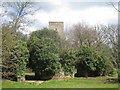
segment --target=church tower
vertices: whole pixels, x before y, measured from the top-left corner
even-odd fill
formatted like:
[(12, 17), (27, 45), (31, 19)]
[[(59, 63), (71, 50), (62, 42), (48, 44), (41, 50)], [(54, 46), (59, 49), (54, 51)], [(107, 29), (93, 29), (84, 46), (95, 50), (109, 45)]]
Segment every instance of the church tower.
[(56, 30), (61, 37), (64, 38), (64, 22), (49, 22), (49, 29)]

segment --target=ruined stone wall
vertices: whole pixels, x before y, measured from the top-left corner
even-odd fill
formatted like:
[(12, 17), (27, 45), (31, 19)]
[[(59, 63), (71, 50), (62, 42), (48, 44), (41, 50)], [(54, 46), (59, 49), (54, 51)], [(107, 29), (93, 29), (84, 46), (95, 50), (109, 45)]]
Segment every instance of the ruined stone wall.
[(49, 22), (49, 29), (56, 30), (62, 38), (63, 36), (64, 38), (64, 22)]

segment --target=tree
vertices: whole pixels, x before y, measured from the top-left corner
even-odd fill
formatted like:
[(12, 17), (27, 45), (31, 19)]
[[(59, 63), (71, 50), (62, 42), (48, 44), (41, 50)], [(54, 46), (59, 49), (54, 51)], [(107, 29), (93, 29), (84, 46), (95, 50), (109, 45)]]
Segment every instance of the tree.
[[(108, 64), (107, 65), (108, 67), (113, 69), (113, 65), (117, 66), (116, 60), (115, 59), (117, 58), (118, 54), (118, 46), (117, 39), (118, 41), (117, 27), (113, 25), (103, 26), (105, 25), (98, 25), (94, 27), (90, 27), (87, 25), (79, 24), (74, 25), (71, 29), (69, 33), (68, 31), (67, 39), (68, 37), (67, 41), (69, 45), (71, 45), (70, 49), (71, 48), (78, 49), (82, 47), (83, 46), (85, 46), (91, 48), (99, 54), (101, 54), (106, 57), (108, 61), (107, 60)], [(108, 69), (108, 73), (110, 72)]]
[(24, 39), (24, 42), (22, 38), (25, 35), (21, 36), (22, 35), (17, 32), (18, 33), (14, 33), (12, 32), (13, 28), (10, 25), (4, 24), (2, 27), (2, 63), (3, 61), (2, 66), (2, 70), (3, 78), (14, 80), (18, 79), (18, 76), (20, 80), (22, 77), (23, 81), (25, 76), (24, 74), (26, 70), (26, 66), (28, 59), (29, 56), (29, 52), (27, 48), (27, 44)]
[[(15, 38), (8, 34), (7, 36), (3, 34), (3, 41), (5, 38), (5, 41), (3, 43), (4, 47), (3, 48), (3, 57), (2, 70), (2, 74), (3, 78), (14, 80), (19, 80), (17, 81), (25, 80), (25, 77), (26, 65), (28, 61), (29, 53), (29, 51), (28, 51), (26, 42), (24, 42), (20, 40), (16, 40)], [(7, 44), (8, 44), (8, 41), (7, 40), (11, 41), (9, 44), (9, 48)], [(14, 46), (11, 46), (12, 45)]]
[(57, 31), (48, 29), (47, 28), (43, 28), (43, 29), (35, 31), (30, 34), (30, 39), (29, 39), (30, 41), (33, 36), (34, 38), (34, 36), (39, 38), (39, 39), (43, 37), (46, 37), (52, 39), (56, 45), (57, 45), (60, 50), (61, 53), (65, 48), (65, 40), (60, 37)]
[[(19, 0), (16, 2), (4, 2), (2, 5), (3, 10), (4, 8), (4, 15), (2, 15), (3, 19), (4, 22), (1, 23), (7, 23), (11, 24), (12, 28), (13, 26), (13, 30), (14, 34), (17, 30), (25, 30), (25, 26), (27, 25), (27, 27), (30, 23), (30, 19), (29, 21), (26, 16), (31, 15), (32, 15), (41, 8), (37, 7), (36, 6), (37, 3), (29, 2), (22, 2)], [(5, 15), (7, 18), (4, 19)], [(9, 18), (11, 19), (8, 19)]]
[(111, 56), (112, 54), (113, 60), (112, 61), (116, 69), (118, 67), (119, 61), (117, 61), (118, 59), (118, 44), (119, 46), (118, 41), (118, 29), (117, 25), (109, 25), (107, 26), (103, 25), (99, 25), (101, 26), (97, 26), (97, 30), (98, 30), (101, 36), (101, 39), (102, 43), (103, 43), (110, 47), (111, 51)]
[(117, 7), (116, 7), (115, 2), (111, 2), (107, 3), (112, 6), (116, 11), (120, 12), (119, 8), (116, 8), (118, 7), (119, 7), (119, 2), (116, 2), (118, 4)]
[[(3, 50), (2, 49), (3, 54), (2, 56), (3, 60), (2, 58), (3, 63), (2, 68), (3, 68), (2, 73), (3, 71), (3, 77), (9, 79), (14, 79), (19, 75), (20, 77), (23, 76), (25, 69), (26, 61), (28, 57), (27, 56), (28, 51), (26, 46), (26, 42), (25, 44), (24, 42), (26, 38), (21, 37), (24, 36), (21, 32), (21, 36), (20, 33), (20, 28), (24, 29), (23, 27), (27, 21), (28, 24), (29, 20), (24, 19), (26, 18), (26, 15), (30, 15), (32, 13), (30, 12), (34, 13), (36, 10), (36, 8), (33, 8), (33, 7), (35, 3), (29, 2), (22, 2), (19, 0), (19, 2), (4, 2), (2, 5), (2, 11), (3, 9), (4, 13), (2, 13), (2, 18), (3, 16), (2, 20), (3, 20), (1, 27), (2, 27), (2, 37), (3, 37), (2, 41), (3, 45), (2, 44)], [(4, 18), (5, 15), (8, 18)], [(21, 65), (20, 66), (20, 67), (17, 66)], [(34, 12), (32, 12), (33, 10)], [(18, 71), (20, 70), (20, 72)], [(24, 41), (21, 41), (22, 40)], [(19, 67), (19, 70), (18, 69)]]
[(35, 73), (36, 80), (37, 79), (50, 79), (59, 72), (59, 71), (61, 67), (60, 63), (59, 62), (60, 59), (58, 53), (58, 49), (56, 45), (54, 43), (52, 39), (45, 37), (40, 38), (40, 39), (36, 37), (32, 37), (30, 42), (29, 43), (30, 59), (29, 58), (30, 66), (31, 64), (33, 70)]
[(87, 47), (81, 47), (79, 51), (78, 49), (77, 58), (78, 60), (76, 65), (77, 69), (77, 73), (76, 76), (87, 76), (85, 77), (92, 76), (100, 76), (104, 74), (105, 68), (105, 60), (106, 60), (103, 56), (99, 55), (94, 51), (91, 49)]
[(97, 43), (96, 42), (100, 39), (98, 38), (99, 36), (97, 32), (94, 28), (89, 27), (86, 25), (84, 25), (80, 23), (79, 23), (75, 25), (74, 25), (68, 33), (67, 35), (68, 41), (71, 45), (72, 43), (72, 47), (75, 48), (80, 48), (81, 46), (96, 47), (97, 45)]
[(5, 59), (4, 58), (7, 58), (9, 56), (8, 52), (9, 54), (10, 48), (11, 48), (15, 46), (15, 41), (14, 43), (15, 38), (13, 33), (12, 32), (12, 27), (11, 29), (9, 25), (3, 25), (2, 28), (2, 41), (3, 49), (2, 47), (3, 52), (3, 60), (2, 58), (3, 61), (7, 59)]

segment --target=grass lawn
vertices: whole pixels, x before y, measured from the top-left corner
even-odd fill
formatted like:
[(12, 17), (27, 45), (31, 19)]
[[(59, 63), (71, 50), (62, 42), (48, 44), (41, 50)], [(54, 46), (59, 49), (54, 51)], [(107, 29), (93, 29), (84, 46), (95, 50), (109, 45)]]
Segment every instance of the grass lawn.
[(87, 78), (82, 78), (82, 77), (80, 78), (75, 78), (67, 80), (55, 81), (57, 80), (51, 80), (43, 82), (41, 85), (37, 85), (36, 83), (30, 82), (32, 83), (28, 82), (18, 82), (6, 80), (3, 80), (2, 86), (3, 84), (2, 88), (118, 88), (118, 84), (116, 83), (104, 83), (104, 81), (108, 78), (104, 77), (90, 78), (85, 79)]

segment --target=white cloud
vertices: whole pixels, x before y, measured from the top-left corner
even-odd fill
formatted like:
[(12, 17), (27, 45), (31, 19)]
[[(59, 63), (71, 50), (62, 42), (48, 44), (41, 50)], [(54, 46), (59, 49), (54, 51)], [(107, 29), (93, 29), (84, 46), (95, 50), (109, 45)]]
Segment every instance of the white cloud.
[(38, 27), (42, 27), (40, 26), (46, 27), (48, 26), (48, 22), (51, 21), (63, 21), (65, 23), (65, 27), (68, 26), (68, 27), (72, 25), (73, 24), (80, 22), (85, 22), (90, 25), (103, 24), (115, 23), (116, 22), (117, 24), (117, 21), (114, 20), (117, 20), (118, 15), (117, 11), (115, 11), (113, 7), (90, 7), (83, 10), (81, 9), (76, 9), (78, 10), (73, 9), (70, 7), (69, 6), (67, 3), (61, 2), (57, 2), (58, 1), (54, 2), (50, 2), (56, 5), (55, 9), (50, 12), (48, 12), (43, 9), (38, 12), (36, 12), (34, 16), (30, 17), (32, 16), (27, 16), (34, 19), (36, 19), (37, 24), (38, 22)]
[(118, 14), (113, 8), (107, 7), (94, 7), (90, 8), (82, 12), (82, 15), (81, 15), (84, 19), (86, 21), (91, 25), (100, 24), (109, 24), (110, 22), (108, 21), (112, 20), (116, 20), (118, 16)]

